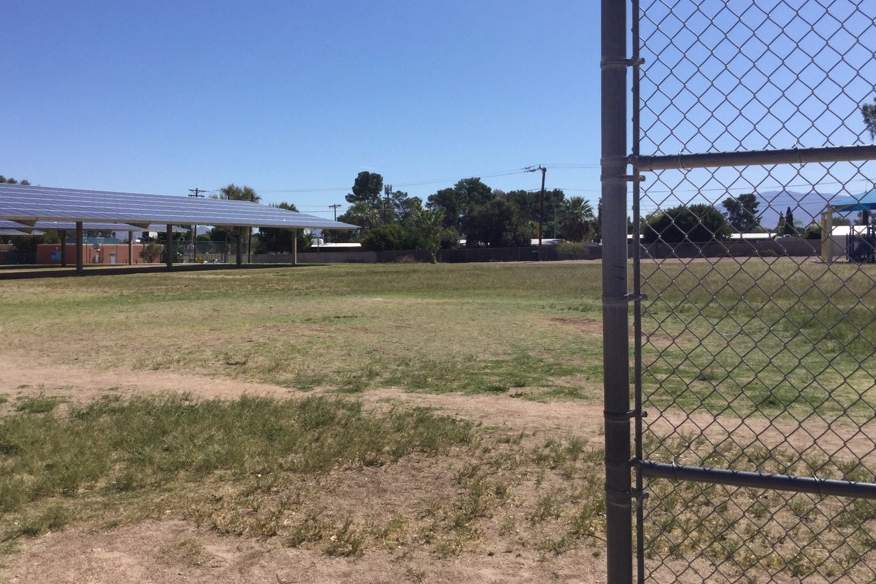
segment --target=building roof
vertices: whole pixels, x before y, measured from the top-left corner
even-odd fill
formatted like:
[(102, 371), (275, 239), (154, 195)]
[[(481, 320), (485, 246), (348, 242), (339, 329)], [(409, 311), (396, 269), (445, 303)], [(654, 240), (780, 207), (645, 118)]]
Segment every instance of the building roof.
[(232, 227), (306, 228), (351, 230), (357, 226), (253, 202), (192, 197), (69, 189), (15, 184), (0, 184), (0, 220), (15, 222), (4, 226), (13, 229), (33, 226), (38, 222), (62, 222), (121, 223), (136, 229), (147, 230), (151, 224), (170, 225), (187, 225), (196, 224)]

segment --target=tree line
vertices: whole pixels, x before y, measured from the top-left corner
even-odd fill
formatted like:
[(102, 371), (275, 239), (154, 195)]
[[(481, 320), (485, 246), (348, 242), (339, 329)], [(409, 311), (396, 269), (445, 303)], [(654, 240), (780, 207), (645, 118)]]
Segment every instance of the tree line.
[[(821, 238), (821, 226), (815, 222), (805, 227), (794, 218), (793, 209), (789, 206), (784, 213), (780, 213), (778, 221), (774, 228), (767, 228), (761, 224), (761, 217), (758, 213), (760, 202), (755, 194), (747, 193), (736, 197), (730, 196), (721, 202), (723, 212), (708, 204), (681, 205), (652, 213), (643, 219), (640, 229), (644, 243), (654, 243), (658, 241), (672, 244), (685, 242), (702, 243), (727, 240), (732, 233), (773, 233), (779, 237), (785, 236), (817, 239)], [(836, 225), (848, 225), (850, 220), (841, 216), (835, 216), (832, 221)]]
[[(360, 227), (352, 231), (326, 230), (322, 235), (328, 242), (358, 242), (368, 251), (427, 250), (434, 261), (439, 249), (458, 247), (464, 239), (467, 247), (528, 246), (537, 235), (540, 220), (544, 238), (558, 237), (568, 241), (599, 240), (601, 236), (598, 208), (596, 214), (589, 202), (581, 197), (566, 198), (561, 188), (545, 191), (543, 206), (540, 199), (542, 193), (519, 190), (507, 192), (489, 187), (478, 178), (469, 178), (458, 181), (453, 187), (440, 190), (423, 200), (385, 184), (382, 175), (365, 171), (358, 174), (346, 199), (350, 206), (337, 220)], [(289, 253), (292, 248), (291, 232), (287, 229), (261, 228), (249, 247), (256, 253)], [(250, 187), (231, 183), (212, 196), (218, 198), (259, 202), (262, 198)], [(199, 235), (198, 241), (228, 242), (237, 235), (219, 226)], [(306, 249), (313, 244), (313, 235), (298, 230), (298, 250)], [(295, 204), (284, 202), (275, 206), (297, 212)], [(186, 240), (191, 234), (173, 234), (175, 240)], [(240, 234), (245, 241), (252, 236), (247, 229)], [(162, 242), (166, 235), (159, 232), (157, 240)]]
[(351, 233), (333, 232), (329, 234), (333, 241), (359, 241), (364, 249), (376, 251), (424, 249), (434, 255), (438, 249), (457, 247), (463, 239), (466, 247), (500, 247), (527, 246), (538, 234), (539, 223), (544, 238), (556, 237), (571, 241), (596, 240), (600, 238), (599, 217), (588, 201), (581, 197), (566, 198), (561, 188), (545, 191), (542, 205), (541, 193), (523, 190), (505, 191), (494, 189), (475, 177), (460, 180), (452, 187), (439, 190), (423, 200), (385, 184), (382, 175), (365, 171), (359, 173), (346, 200), (351, 205), (337, 220), (356, 225), (361, 229)]

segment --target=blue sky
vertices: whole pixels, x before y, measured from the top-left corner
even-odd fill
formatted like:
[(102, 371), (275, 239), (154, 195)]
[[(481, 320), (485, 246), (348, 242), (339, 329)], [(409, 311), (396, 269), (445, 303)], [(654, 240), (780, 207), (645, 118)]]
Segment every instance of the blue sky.
[(47, 186), (183, 195), (193, 188), (213, 190), (232, 182), (253, 187), (267, 203), (292, 202), (303, 212), (331, 217), (330, 204), (342, 203), (359, 171), (379, 172), (394, 188), (422, 198), (465, 177), (478, 176), (493, 188), (538, 189), (541, 173), (521, 173), (523, 166), (547, 165), (547, 186), (596, 201), (599, 195), (599, 14), (596, 2), (497, 0), (298, 0), (290, 1), (164, 0), (4, 0), (0, 61), (5, 83), (1, 94), (0, 173)]

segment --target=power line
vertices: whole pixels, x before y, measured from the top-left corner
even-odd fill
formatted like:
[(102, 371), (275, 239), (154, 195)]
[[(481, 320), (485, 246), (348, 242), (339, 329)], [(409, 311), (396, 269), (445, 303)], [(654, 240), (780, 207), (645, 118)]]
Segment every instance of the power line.
[[(394, 186), (401, 187), (420, 186), (432, 184), (449, 183), (454, 183), (467, 178), (477, 177), (480, 178), (495, 178), (505, 176), (510, 176), (529, 172), (525, 169), (516, 169), (512, 170), (498, 171), (490, 173), (470, 173), (463, 176), (418, 180), (400, 183), (395, 183)], [(308, 193), (327, 192), (350, 191), (349, 185), (342, 187), (322, 187), (287, 189), (256, 189), (261, 193), (272, 193), (276, 194), (289, 193)], [(542, 166), (546, 168), (561, 168), (565, 169), (588, 168), (599, 168), (599, 165), (551, 164), (543, 164)]]

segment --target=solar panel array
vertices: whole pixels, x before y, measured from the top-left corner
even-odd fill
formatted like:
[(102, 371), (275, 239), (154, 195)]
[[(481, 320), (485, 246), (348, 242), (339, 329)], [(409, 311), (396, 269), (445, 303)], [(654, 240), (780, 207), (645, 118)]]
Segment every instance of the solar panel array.
[[(76, 231), (76, 221), (36, 221), (33, 225), (25, 224), (10, 220), (0, 220), (0, 234), (5, 230), (17, 231), (16, 235), (25, 234), (29, 232), (44, 232), (49, 230), (62, 231)], [(166, 225), (153, 224), (146, 227), (136, 225), (121, 223), (82, 222), (82, 229), (90, 231), (95, 231), (160, 232), (166, 232)], [(172, 227), (173, 232), (187, 232), (187, 229), (180, 227)]]
[[(241, 201), (148, 194), (141, 194), (67, 189), (26, 185), (0, 184), (0, 220), (16, 222), (7, 228), (16, 229), (46, 221), (63, 222), (122, 223), (127, 227), (118, 230), (148, 230), (150, 224), (171, 225), (200, 225), (285, 228), (328, 229), (350, 230), (357, 226), (247, 201)], [(92, 227), (92, 229), (111, 229), (107, 227)]]

